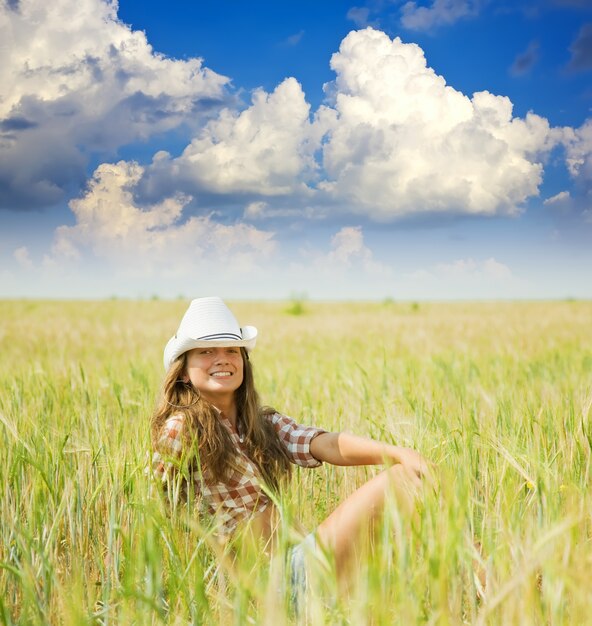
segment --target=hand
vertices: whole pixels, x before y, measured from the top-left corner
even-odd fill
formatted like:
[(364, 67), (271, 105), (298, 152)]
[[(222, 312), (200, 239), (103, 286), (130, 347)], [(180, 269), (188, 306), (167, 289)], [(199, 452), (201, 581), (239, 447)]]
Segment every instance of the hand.
[(398, 446), (394, 448), (393, 460), (403, 466), (407, 472), (417, 480), (426, 481), (433, 486), (434, 482), (435, 466), (424, 458), (416, 451), (410, 448), (400, 447)]

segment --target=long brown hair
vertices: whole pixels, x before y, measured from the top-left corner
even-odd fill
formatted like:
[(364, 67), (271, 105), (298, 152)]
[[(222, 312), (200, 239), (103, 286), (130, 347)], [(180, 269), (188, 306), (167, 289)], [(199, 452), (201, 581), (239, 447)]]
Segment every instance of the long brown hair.
[[(184, 454), (195, 469), (199, 468), (205, 479), (214, 483), (227, 481), (236, 465), (236, 450), (228, 431), (219, 418), (216, 410), (191, 384), (182, 381), (186, 371), (187, 353), (183, 353), (169, 369), (165, 378), (160, 401), (151, 420), (151, 437), (153, 448), (157, 449), (165, 422), (173, 414), (184, 415), (182, 437)], [(256, 465), (266, 485), (275, 491), (279, 489), (282, 478), (289, 477), (290, 465), (288, 457), (268, 416), (276, 411), (269, 407), (261, 407), (254, 382), (253, 369), (245, 349), (241, 348), (243, 363), (243, 382), (235, 393), (237, 409), (237, 427), (243, 436), (248, 456)]]

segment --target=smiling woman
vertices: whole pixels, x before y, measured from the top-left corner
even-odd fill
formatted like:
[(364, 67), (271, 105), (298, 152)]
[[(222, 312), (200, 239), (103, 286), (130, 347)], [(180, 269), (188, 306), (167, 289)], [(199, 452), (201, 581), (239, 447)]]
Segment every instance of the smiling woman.
[(152, 420), (153, 472), (175, 506), (181, 500), (197, 505), (202, 517), (220, 538), (227, 538), (245, 529), (262, 541), (266, 549), (272, 549), (279, 522), (274, 503), (274, 496), (290, 473), (290, 463), (314, 468), (325, 462), (342, 466), (388, 463), (391, 467), (369, 481), (351, 495), (300, 543), (292, 547), (289, 554), (291, 591), (295, 600), (307, 590), (309, 561), (324, 562), (327, 555), (334, 561), (337, 576), (342, 579), (350, 572), (353, 557), (359, 556), (360, 542), (370, 534), (381, 516), (389, 491), (405, 515), (409, 515), (419, 487), (428, 470), (426, 461), (415, 451), (343, 433), (331, 433), (319, 428), (300, 425), (290, 418), (260, 404), (248, 354), (255, 346), (257, 329), (247, 326), (242, 328), (221, 299), (214, 297), (193, 300), (178, 329), (165, 348), (164, 363), (167, 370), (162, 400)]
[(188, 352), (186, 369), (187, 374), (183, 376), (183, 382), (192, 384), (194, 388), (199, 389), (202, 397), (211, 402), (231, 406), (234, 393), (243, 382), (243, 362), (241, 353), (239, 348), (228, 347), (224, 348), (197, 348)]

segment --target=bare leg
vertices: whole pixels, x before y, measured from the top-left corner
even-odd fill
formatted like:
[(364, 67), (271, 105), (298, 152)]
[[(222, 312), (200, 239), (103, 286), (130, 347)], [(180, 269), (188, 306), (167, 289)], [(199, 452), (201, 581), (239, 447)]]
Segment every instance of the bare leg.
[(317, 535), (322, 545), (328, 548), (334, 557), (338, 575), (341, 579), (347, 574), (349, 561), (359, 552), (362, 545), (371, 534), (373, 527), (382, 515), (387, 496), (390, 490), (399, 509), (411, 519), (415, 509), (414, 504), (420, 482), (416, 475), (412, 475), (401, 465), (394, 465), (367, 482), (337, 507), (317, 528)]

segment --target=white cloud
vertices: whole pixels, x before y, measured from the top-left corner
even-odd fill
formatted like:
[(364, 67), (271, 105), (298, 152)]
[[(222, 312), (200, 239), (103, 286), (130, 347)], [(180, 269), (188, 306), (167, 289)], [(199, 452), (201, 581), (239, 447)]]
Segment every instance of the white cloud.
[(404, 4), (401, 9), (402, 16), (401, 21), (404, 27), (413, 30), (429, 30), (435, 27), (446, 25), (450, 25), (464, 18), (474, 17), (478, 14), (482, 4), (482, 0), (432, 0), (431, 6), (418, 6), (417, 2), (413, 1), (409, 1)]
[(304, 180), (314, 175), (315, 165), (313, 154), (318, 138), (313, 137), (313, 130), (309, 121), (309, 106), (299, 83), (293, 78), (287, 78), (271, 94), (259, 89), (254, 92), (251, 106), (239, 113), (225, 109), (217, 119), (210, 121), (173, 164), (182, 179), (193, 182), (198, 188), (217, 193), (255, 193), (263, 196), (307, 192)]
[(564, 129), (564, 142), (566, 149), (566, 160), (569, 172), (572, 176), (592, 185), (592, 118), (589, 118), (577, 129), (568, 128)]
[(569, 191), (561, 191), (555, 195), (544, 200), (543, 203), (545, 205), (550, 205), (554, 204), (563, 203), (567, 201), (571, 198)]
[(328, 272), (338, 272), (355, 270), (367, 274), (387, 274), (391, 272), (389, 267), (375, 260), (372, 250), (366, 244), (361, 226), (343, 227), (331, 237), (331, 248), (328, 253), (313, 255), (314, 265), (321, 270)]
[(266, 218), (268, 216), (269, 208), (268, 203), (261, 201), (257, 201), (248, 204), (244, 212), (244, 218), (247, 219), (254, 220)]
[(0, 3), (0, 178), (0, 205), (12, 208), (50, 205), (60, 200), (65, 190), (82, 182), (88, 152), (114, 149), (121, 145), (165, 131), (195, 117), (225, 96), (224, 87), (229, 80), (203, 67), (201, 59), (173, 60), (155, 52), (147, 41), (144, 33), (132, 30), (117, 19), (117, 3), (104, 0), (20, 0), (16, 3)]
[(328, 178), (318, 185), (335, 200), (348, 204), (351, 210), (384, 222), (406, 214), (442, 212), (485, 214), (516, 213), (527, 198), (537, 194), (542, 178), (542, 158), (553, 145), (555, 138), (546, 119), (530, 113), (524, 119), (512, 117), (512, 102), (507, 98), (484, 92), (475, 93), (471, 99), (446, 84), (445, 80), (428, 67), (422, 49), (414, 44), (403, 44), (399, 38), (392, 40), (384, 33), (369, 28), (348, 34), (331, 60), (331, 66), (338, 75), (332, 89), (333, 107), (321, 107), (315, 123), (327, 133), (322, 147), (324, 168)]
[(513, 117), (510, 99), (481, 91), (469, 97), (451, 87), (427, 65), (422, 49), (370, 28), (348, 34), (330, 63), (338, 77), (327, 88), (329, 105), (319, 107), (311, 124), (308, 105), (299, 83), (293, 78), (286, 79), (271, 93), (256, 89), (250, 106), (240, 112), (226, 109), (204, 127), (179, 158), (155, 158), (142, 187), (151, 189), (154, 196), (170, 194), (170, 189), (182, 189), (198, 198), (211, 193), (228, 198), (229, 204), (247, 207), (243, 217), (250, 220), (357, 213), (376, 221), (391, 221), (404, 216), (423, 214), (518, 214), (528, 198), (539, 194), (544, 160), (559, 137), (545, 119), (530, 112), (525, 118)]
[(327, 258), (331, 261), (348, 266), (358, 262), (362, 264), (366, 264), (372, 260), (372, 253), (369, 248), (365, 245), (361, 227), (344, 227), (333, 236), (331, 240), (331, 245), (332, 249)]
[(489, 258), (484, 261), (483, 266), (483, 270), (486, 275), (493, 278), (497, 280), (503, 281), (512, 277), (512, 273), (509, 267), (502, 263), (497, 261), (493, 258)]
[[(241, 111), (226, 108), (203, 126), (178, 158), (160, 151), (135, 185), (150, 204), (166, 206), (180, 189), (202, 203), (212, 193), (225, 198), (225, 210), (237, 212), (246, 205), (244, 217), (250, 220), (297, 217), (308, 219), (333, 213), (360, 214), (377, 221), (391, 221), (405, 215), (428, 213), (513, 214), (537, 191), (542, 180), (543, 160), (556, 138), (545, 119), (530, 113), (524, 119), (512, 117), (511, 100), (482, 91), (469, 97), (451, 87), (427, 65), (422, 49), (370, 28), (349, 34), (330, 62), (338, 77), (327, 89), (329, 106), (321, 106), (310, 123), (310, 107), (296, 78), (287, 78), (271, 92), (256, 90), (248, 107)], [(134, 32), (117, 20), (116, 6), (101, 0), (62, 0), (44, 5), (37, 0), (22, 0), (17, 11), (4, 5), (0, 30), (13, 45), (5, 49), (6, 63), (0, 67), (0, 76), (5, 78), (3, 137), (0, 141), (0, 206), (51, 204), (83, 182), (87, 156), (91, 151), (113, 148), (194, 118), (200, 102), (224, 98), (226, 79), (204, 68), (200, 60), (175, 61), (153, 52), (143, 33)], [(61, 255), (75, 254), (63, 240)]]
[(91, 250), (95, 256), (123, 266), (129, 270), (157, 270), (163, 273), (192, 273), (197, 268), (212, 267), (224, 263), (227, 268), (240, 272), (249, 271), (256, 262), (269, 256), (275, 249), (273, 233), (256, 229), (249, 225), (239, 223), (228, 225), (215, 222), (210, 216), (185, 217), (182, 210), (192, 198), (179, 194), (147, 207), (139, 206), (134, 198), (134, 189), (143, 174), (143, 168), (136, 163), (122, 161), (116, 164), (103, 164), (97, 168), (85, 194), (69, 203), (76, 218), (75, 226), (61, 226), (56, 230), (53, 248), (47, 262), (68, 262), (79, 257), (84, 250)]
[(13, 255), (16, 260), (22, 268), (27, 269), (33, 268), (33, 262), (30, 256), (28, 248), (24, 246), (14, 249)]
[[(373, 251), (364, 238), (364, 234), (360, 226), (348, 226), (339, 229), (326, 239), (316, 236), (306, 244), (290, 253), (290, 258), (280, 258), (263, 272), (276, 286), (274, 290), (282, 289), (284, 294), (303, 293), (315, 298), (327, 299), (338, 298), (350, 299), (383, 297), (388, 295), (393, 274), (390, 266), (375, 258)], [(282, 256), (288, 252), (282, 245), (280, 249)]]

